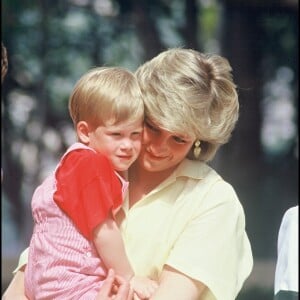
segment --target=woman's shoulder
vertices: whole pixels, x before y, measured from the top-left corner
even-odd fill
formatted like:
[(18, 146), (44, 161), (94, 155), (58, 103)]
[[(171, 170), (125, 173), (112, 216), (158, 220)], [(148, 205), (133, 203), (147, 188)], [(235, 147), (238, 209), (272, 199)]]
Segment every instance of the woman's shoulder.
[(184, 159), (178, 167), (176, 171), (176, 176), (179, 177), (186, 177), (198, 180), (200, 180), (208, 178), (219, 178), (220, 176), (215, 170), (206, 163), (205, 162), (197, 161), (186, 159)]
[(177, 170), (177, 177), (183, 176), (195, 181), (196, 185), (203, 186), (201, 185), (208, 184), (212, 184), (216, 183), (222, 186), (222, 185), (230, 189), (232, 189), (232, 187), (230, 183), (225, 180), (224, 179), (213, 167), (204, 162), (185, 159), (182, 163)]
[(194, 174), (189, 177), (189, 181), (193, 183), (194, 188), (193, 195), (198, 199), (202, 206), (217, 206), (222, 205), (230, 207), (235, 207), (241, 209), (241, 204), (235, 189), (231, 183), (223, 178), (215, 169), (206, 163), (201, 162), (197, 161), (189, 161), (188, 163), (190, 170), (190, 174)]

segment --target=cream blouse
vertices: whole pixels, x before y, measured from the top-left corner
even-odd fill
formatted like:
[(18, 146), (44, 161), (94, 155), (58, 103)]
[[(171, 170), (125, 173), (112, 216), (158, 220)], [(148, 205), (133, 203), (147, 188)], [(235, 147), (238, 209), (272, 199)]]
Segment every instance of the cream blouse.
[[(165, 264), (208, 286), (208, 290), (201, 296), (201, 300), (232, 300), (236, 298), (253, 266), (253, 260), (250, 243), (245, 230), (245, 217), (243, 209), (232, 186), (226, 182), (210, 167), (206, 163), (191, 161), (186, 159), (179, 166), (172, 175), (134, 205), (128, 210), (128, 198), (124, 201), (123, 208), (126, 216), (121, 225), (121, 229), (129, 259), (137, 275), (144, 275), (157, 279)], [(19, 267), (26, 263), (26, 254), (20, 257)]]

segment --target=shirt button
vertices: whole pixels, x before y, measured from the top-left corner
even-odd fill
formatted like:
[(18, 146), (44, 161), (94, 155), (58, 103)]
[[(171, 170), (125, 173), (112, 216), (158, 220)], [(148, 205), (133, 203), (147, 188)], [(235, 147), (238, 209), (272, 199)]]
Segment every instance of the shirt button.
[(92, 256), (91, 252), (87, 252), (86, 255), (87, 257), (91, 257)]

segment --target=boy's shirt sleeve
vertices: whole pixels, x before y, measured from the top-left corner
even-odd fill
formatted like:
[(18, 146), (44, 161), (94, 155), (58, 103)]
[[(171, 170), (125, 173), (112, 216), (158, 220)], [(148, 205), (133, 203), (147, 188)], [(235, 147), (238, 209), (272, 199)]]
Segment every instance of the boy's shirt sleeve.
[(109, 160), (104, 156), (89, 150), (75, 150), (65, 156), (56, 172), (56, 190), (54, 194), (54, 201), (72, 220), (81, 233), (90, 241), (93, 237), (93, 230), (106, 219), (113, 216), (112, 212), (122, 204), (122, 197), (121, 184), (115, 173)]

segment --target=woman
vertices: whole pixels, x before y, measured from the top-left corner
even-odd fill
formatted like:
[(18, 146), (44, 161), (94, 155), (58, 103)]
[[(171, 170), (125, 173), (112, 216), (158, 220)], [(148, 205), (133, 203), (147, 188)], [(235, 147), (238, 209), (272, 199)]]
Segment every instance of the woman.
[(165, 51), (140, 67), (136, 72), (144, 97), (145, 107), (145, 122), (142, 151), (138, 159), (128, 170), (129, 194), (118, 217), (127, 252), (134, 270), (138, 275), (151, 277), (159, 282), (159, 287), (151, 299), (156, 300), (178, 299), (183, 300), (234, 300), (252, 269), (253, 262), (250, 244), (245, 229), (245, 218), (243, 209), (232, 186), (228, 183), (210, 167), (206, 163), (212, 159), (221, 145), (227, 143), (236, 124), (239, 106), (236, 87), (232, 79), (231, 68), (227, 60), (217, 55), (205, 55), (193, 50), (176, 48)]

